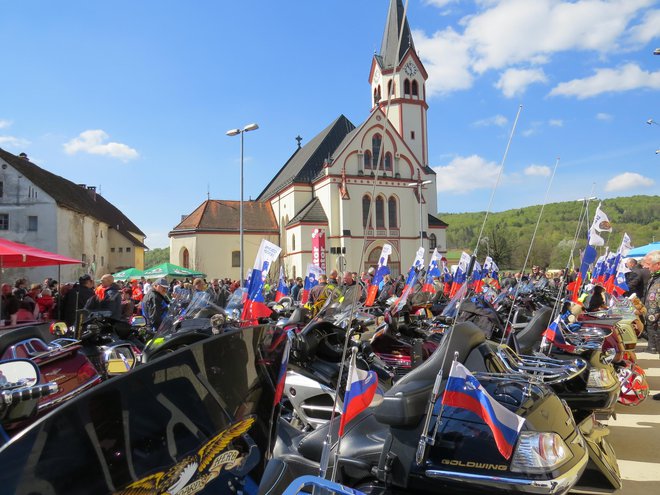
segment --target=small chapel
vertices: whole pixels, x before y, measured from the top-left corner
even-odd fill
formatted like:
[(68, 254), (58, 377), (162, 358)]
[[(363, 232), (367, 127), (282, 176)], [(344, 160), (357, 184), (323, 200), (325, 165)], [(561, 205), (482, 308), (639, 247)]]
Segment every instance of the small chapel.
[[(380, 53), (373, 56), (369, 74), (371, 108), (367, 120), (356, 126), (342, 114), (303, 146), (299, 146), (254, 201), (244, 201), (244, 238), (246, 271), (250, 269), (262, 239), (266, 239), (280, 246), (282, 250), (279, 262), (288, 277), (304, 276), (307, 264), (312, 262), (312, 235), (322, 231), (325, 235), (325, 254), (326, 271), (347, 269), (359, 272), (377, 264), (384, 243), (392, 245), (389, 266), (393, 274), (405, 272), (412, 263), (420, 244), (425, 248), (427, 261), (435, 248), (442, 254), (446, 253), (446, 223), (435, 216), (437, 209), (436, 175), (428, 163), (428, 147), (426, 85), (428, 75), (417, 53), (401, 0), (390, 0)], [(239, 202), (209, 199), (188, 215), (170, 232), (170, 261), (205, 273), (210, 277), (240, 278)]]

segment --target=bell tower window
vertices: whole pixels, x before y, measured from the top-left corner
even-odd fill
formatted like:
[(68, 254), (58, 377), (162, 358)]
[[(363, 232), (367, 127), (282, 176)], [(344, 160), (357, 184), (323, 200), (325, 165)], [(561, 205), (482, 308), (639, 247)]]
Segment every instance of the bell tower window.
[(416, 80), (413, 80), (412, 83), (412, 95), (415, 96), (419, 96), (419, 93), (418, 84)]
[(392, 80), (390, 80), (387, 85), (388, 95), (388, 96), (393, 97), (394, 97), (395, 86)]
[(410, 96), (411, 92), (411, 87), (410, 80), (406, 79), (404, 82), (404, 95), (406, 96)]

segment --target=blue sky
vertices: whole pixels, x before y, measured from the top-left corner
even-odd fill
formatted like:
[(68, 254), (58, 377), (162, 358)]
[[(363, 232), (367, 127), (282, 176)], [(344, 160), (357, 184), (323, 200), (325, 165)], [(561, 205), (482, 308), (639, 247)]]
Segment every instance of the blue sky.
[[(380, 47), (389, 0), (187, 1), (162, 0), (70, 1), (0, 0), (0, 38), (4, 70), (0, 82), (0, 146), (14, 153), (25, 151), (34, 162), (73, 181), (101, 187), (102, 194), (126, 213), (148, 235), (147, 246), (166, 247), (168, 231), (211, 194), (212, 199), (239, 199), (239, 139), (225, 136), (226, 130), (257, 121), (261, 129), (245, 135), (245, 195), (255, 197), (296, 148), (295, 136), (301, 135), (305, 143), (343, 112), (357, 126), (371, 111), (368, 77), (372, 56)], [(519, 105), (523, 107), (493, 206), (498, 211), (542, 202), (557, 156), (561, 161), (548, 200), (572, 200), (593, 193), (600, 197), (660, 193), (660, 125), (646, 124), (648, 119), (660, 120), (660, 57), (652, 54), (660, 45), (660, 7), (652, 0), (476, 0), (409, 0), (408, 16), (417, 49), (429, 73), (429, 163), (438, 173), (438, 204), (441, 212), (485, 210)]]

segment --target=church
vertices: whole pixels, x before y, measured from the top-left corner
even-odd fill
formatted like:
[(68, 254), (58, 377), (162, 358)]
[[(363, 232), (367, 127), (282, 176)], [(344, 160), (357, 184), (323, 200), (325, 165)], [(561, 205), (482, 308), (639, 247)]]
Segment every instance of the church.
[[(401, 0), (390, 0), (380, 53), (373, 56), (369, 74), (371, 108), (367, 119), (357, 126), (341, 114), (304, 146), (299, 147), (274, 176), (255, 200), (244, 202), (245, 269), (250, 270), (262, 238), (281, 246), (280, 262), (288, 277), (304, 276), (307, 264), (312, 262), (312, 237), (321, 232), (325, 235), (325, 247), (321, 246), (326, 263), (326, 271), (346, 269), (359, 272), (377, 264), (384, 243), (392, 245), (389, 265), (394, 275), (408, 270), (421, 243), (426, 250), (426, 260), (435, 247), (442, 254), (446, 253), (446, 223), (435, 216), (437, 209), (436, 175), (428, 163), (428, 147), (426, 85), (428, 75), (417, 53)], [(205, 272), (209, 276), (239, 278), (239, 202), (208, 199), (170, 231), (170, 262)]]

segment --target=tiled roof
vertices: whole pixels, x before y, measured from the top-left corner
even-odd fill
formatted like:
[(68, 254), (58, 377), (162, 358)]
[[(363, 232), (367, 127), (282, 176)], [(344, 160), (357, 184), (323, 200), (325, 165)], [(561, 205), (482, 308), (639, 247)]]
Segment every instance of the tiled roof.
[(430, 214), (428, 214), (428, 223), (430, 227), (446, 227), (449, 225), (440, 219)]
[[(206, 200), (189, 215), (180, 222), (170, 233), (171, 235), (183, 232), (198, 231), (217, 231), (238, 232), (240, 228), (240, 201)], [(278, 225), (273, 211), (269, 202), (255, 201), (243, 201), (243, 207), (244, 219), (243, 224), (245, 232), (279, 232)]]
[(320, 200), (316, 197), (311, 200), (308, 204), (303, 207), (293, 219), (291, 219), (287, 226), (293, 225), (300, 222), (307, 222), (317, 224), (321, 224), (328, 225), (328, 220)]
[(144, 244), (133, 236), (131, 232), (142, 236), (146, 236), (128, 217), (98, 193), (90, 191), (60, 176), (54, 174), (38, 166), (27, 159), (16, 156), (0, 148), (0, 157), (26, 178), (53, 198), (59, 206), (93, 217), (115, 229), (135, 245), (147, 248)]
[(321, 171), (325, 160), (331, 157), (339, 145), (344, 139), (355, 127), (345, 116), (341, 115), (304, 146), (295, 152), (256, 199), (263, 201), (269, 200), (278, 192), (294, 182), (311, 183)]

